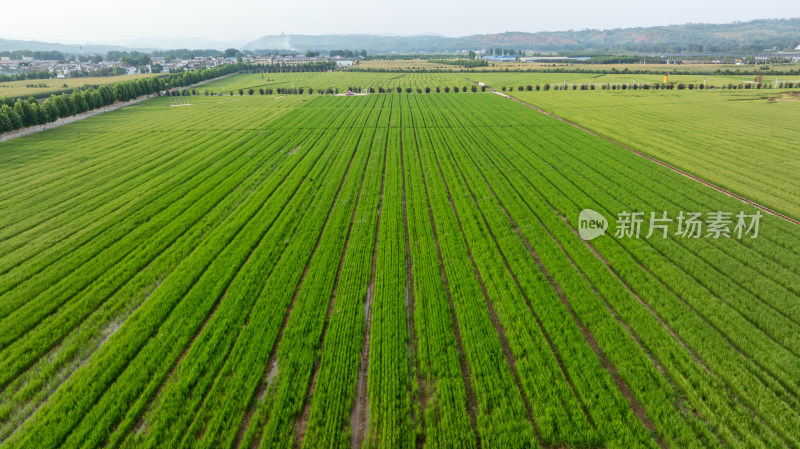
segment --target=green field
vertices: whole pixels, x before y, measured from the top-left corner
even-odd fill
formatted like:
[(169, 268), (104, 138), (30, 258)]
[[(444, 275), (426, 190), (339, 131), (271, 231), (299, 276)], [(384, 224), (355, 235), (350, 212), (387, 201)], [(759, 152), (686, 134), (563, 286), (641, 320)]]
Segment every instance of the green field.
[[(389, 90), (398, 87), (406, 88), (445, 87), (462, 87), (481, 82), (498, 89), (504, 86), (515, 89), (520, 85), (569, 84), (584, 84), (659, 83), (663, 81), (663, 75), (610, 74), (587, 73), (403, 73), (336, 72), (304, 72), (299, 73), (286, 73), (242, 74), (205, 84), (198, 90), (214, 93), (229, 92), (238, 94), (238, 90), (269, 88), (312, 88), (316, 91), (330, 87), (337, 87), (341, 93), (349, 87), (356, 87), (360, 89), (384, 87)], [(753, 81), (753, 76), (670, 75), (669, 80), (676, 83), (690, 83), (701, 84), (705, 81), (709, 85), (735, 84)], [(797, 77), (779, 77), (779, 80), (789, 80)], [(764, 80), (771, 82), (775, 79)]]
[[(754, 214), (756, 209), (590, 134), (488, 91), (475, 94), (404, 94), (339, 97), (318, 95), (190, 97), (191, 106), (173, 107), (162, 97), (0, 145), (0, 448), (291, 448), (757, 448), (800, 448), (800, 227), (771, 215), (762, 216), (758, 236), (684, 237), (672, 232), (632, 238), (609, 232), (590, 241), (581, 239), (580, 211), (591, 208), (613, 222), (624, 212), (677, 216), (682, 212)], [(520, 97), (596, 128), (610, 122), (608, 134), (710, 179), (712, 165), (730, 176), (758, 173), (746, 195), (781, 187), (781, 203), (790, 211), (792, 156), (775, 154), (797, 134), (787, 130), (798, 103), (773, 104), (711, 92), (525, 92)], [(421, 86), (426, 82), (467, 83), (458, 74), (320, 74), (245, 74), (208, 84), (209, 91), (294, 83), (317, 88), (328, 83)], [(678, 117), (684, 109), (699, 118), (652, 128), (645, 113)], [(741, 142), (739, 163), (724, 142)], [(763, 131), (749, 136), (745, 125)]]
[(796, 182), (800, 167), (800, 129), (796, 125), (800, 119), (798, 94), (779, 90), (660, 91), (600, 91), (512, 92), (516, 97), (587, 127), (773, 209), (800, 219), (800, 185)]
[[(591, 73), (489, 73), (471, 74), (473, 79), (499, 89), (503, 86), (516, 89), (519, 85), (538, 84), (543, 85), (547, 83), (554, 85), (564, 83), (569, 84), (581, 84), (662, 83), (665, 75), (670, 73), (666, 69), (663, 74), (647, 74), (619, 73), (613, 74)], [(736, 84), (755, 80), (752, 75), (669, 75), (668, 81), (676, 83), (688, 83), (713, 85), (718, 86), (729, 83)], [(800, 76), (793, 76), (786, 75), (776, 77), (780, 80), (793, 80), (800, 81)], [(764, 77), (764, 81), (771, 82), (775, 81), (774, 77), (768, 79)]]
[(454, 73), (376, 73), (354, 72), (347, 73), (337, 72), (301, 72), (297, 73), (271, 73), (241, 74), (205, 84), (198, 90), (203, 91), (207, 89), (212, 93), (219, 93), (228, 92), (238, 93), (240, 89), (246, 90), (251, 88), (257, 91), (262, 88), (312, 88), (317, 91), (331, 87), (345, 93), (349, 86), (361, 89), (384, 87), (386, 89), (393, 89), (399, 87), (423, 88), (427, 86), (433, 88), (437, 86), (461, 87), (473, 85), (467, 76)]

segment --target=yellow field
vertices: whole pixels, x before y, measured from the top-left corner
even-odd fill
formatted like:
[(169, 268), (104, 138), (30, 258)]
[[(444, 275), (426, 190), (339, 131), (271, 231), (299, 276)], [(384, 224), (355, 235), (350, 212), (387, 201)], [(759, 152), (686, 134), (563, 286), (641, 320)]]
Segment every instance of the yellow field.
[[(751, 73), (761, 66), (725, 64), (679, 64), (675, 65), (659, 64), (582, 64), (566, 62), (553, 62), (549, 63), (531, 62), (490, 62), (489, 66), (466, 69), (450, 65), (432, 63), (422, 59), (407, 59), (403, 60), (375, 60), (361, 61), (355, 68), (364, 69), (400, 70), (435, 69), (454, 71), (468, 70), (487, 71), (505, 70), (514, 71), (539, 70), (549, 70), (586, 71), (599, 72), (616, 70), (621, 72), (627, 69), (631, 71), (640, 71), (644, 70), (667, 73), (678, 72), (712, 72), (728, 70), (745, 74)], [(783, 72), (800, 69), (800, 64), (770, 65), (772, 70)]]
[[(28, 80), (0, 82), (0, 98), (5, 97), (24, 97), (52, 93), (68, 89), (72, 89), (88, 85), (100, 85), (144, 77), (155, 76), (151, 74), (134, 74), (130, 75), (99, 77), (87, 77), (56, 79)], [(37, 85), (44, 84), (48, 87), (26, 87), (26, 85)]]

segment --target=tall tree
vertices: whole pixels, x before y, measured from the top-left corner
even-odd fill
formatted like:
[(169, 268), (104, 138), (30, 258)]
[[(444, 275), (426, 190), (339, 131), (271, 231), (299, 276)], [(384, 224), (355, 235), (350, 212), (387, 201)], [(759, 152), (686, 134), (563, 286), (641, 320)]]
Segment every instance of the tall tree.
[(5, 111), (5, 105), (2, 106), (4, 107), (0, 107), (0, 133), (12, 130), (13, 129), (11, 120)]

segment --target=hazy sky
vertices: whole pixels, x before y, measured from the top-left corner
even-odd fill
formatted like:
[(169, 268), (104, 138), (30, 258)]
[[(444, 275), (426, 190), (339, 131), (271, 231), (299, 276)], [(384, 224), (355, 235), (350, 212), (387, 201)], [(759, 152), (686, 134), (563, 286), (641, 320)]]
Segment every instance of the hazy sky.
[(68, 43), (120, 43), (151, 42), (155, 38), (187, 37), (242, 43), (270, 34), (338, 34), (361, 33), (398, 34), (435, 34), (455, 36), (513, 31), (551, 31), (590, 28), (610, 28), (678, 24), (690, 22), (720, 23), (761, 18), (787, 18), (800, 16), (800, 3), (796, 0), (776, 0), (749, 5), (739, 5), (735, 2), (715, 0), (698, 1), (694, 0), (645, 1), (637, 0), (574, 0), (570, 2), (505, 0), (423, 0), (385, 1), (351, 0), (339, 1), (309, 0), (273, 1), (231, 0), (114, 0), (102, 2), (95, 0), (8, 0), (0, 8), (0, 38), (35, 40)]

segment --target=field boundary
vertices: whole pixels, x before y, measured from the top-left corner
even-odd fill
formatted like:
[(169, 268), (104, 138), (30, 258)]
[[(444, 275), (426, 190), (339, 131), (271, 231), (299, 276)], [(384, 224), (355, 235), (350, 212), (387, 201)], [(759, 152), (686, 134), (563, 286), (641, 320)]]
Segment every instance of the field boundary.
[(631, 152), (647, 159), (685, 177), (705, 185), (730, 197), (734, 198), (793, 224), (800, 226), (800, 220), (792, 218), (728, 190), (724, 188), (678, 168), (653, 156), (644, 153), (602, 134), (598, 133), (560, 116), (528, 103), (518, 98), (509, 96), (491, 89), (492, 92), (505, 98), (509, 98), (527, 107), (554, 118), (583, 131), (599, 137)]

